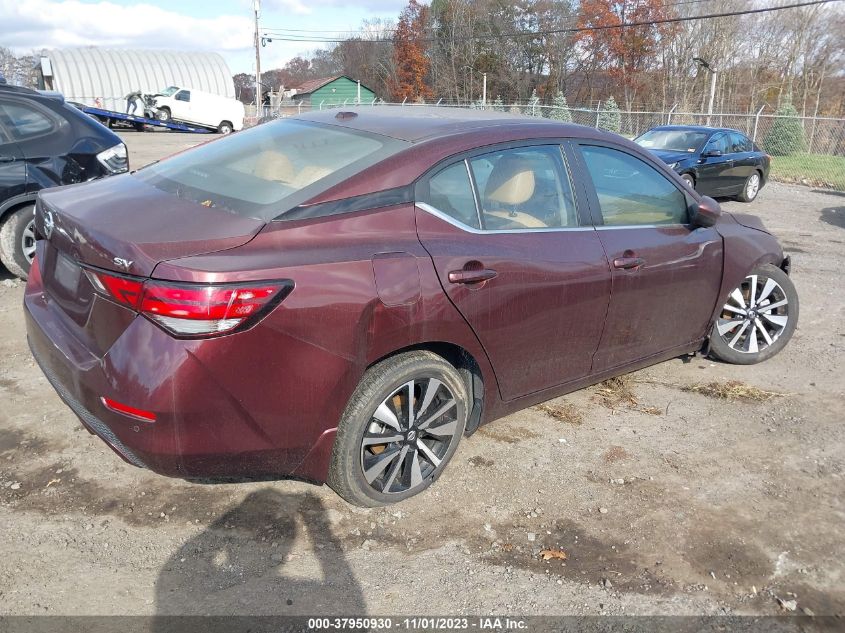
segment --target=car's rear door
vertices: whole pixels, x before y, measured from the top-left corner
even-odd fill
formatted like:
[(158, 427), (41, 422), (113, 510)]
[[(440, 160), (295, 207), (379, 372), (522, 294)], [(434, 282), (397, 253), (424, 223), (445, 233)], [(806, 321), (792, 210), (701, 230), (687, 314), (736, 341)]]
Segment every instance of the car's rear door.
[(752, 142), (742, 134), (737, 132), (730, 133), (731, 155), (734, 162), (733, 167), (730, 173), (731, 177), (732, 188), (738, 192), (744, 185), (746, 180), (757, 168), (760, 161), (758, 154), (754, 153)]
[(610, 289), (609, 266), (596, 231), (589, 223), (583, 189), (574, 190), (560, 144), (506, 147), (466, 156), (436, 168), (416, 186), (418, 236), (432, 259), (444, 290), (477, 335), (494, 368), (503, 398), (508, 400), (588, 375), (607, 309)]
[(15, 197), (26, 193), (26, 168), (22, 152), (17, 144), (13, 139), (10, 128), (10, 122), (5, 115), (3, 107), (4, 100), (0, 97), (0, 209), (8, 201)]
[(628, 149), (613, 145), (582, 142), (577, 144), (579, 152), (578, 166), (586, 182), (592, 185), (588, 190), (597, 232), (612, 268), (611, 299), (602, 339), (593, 364), (593, 372), (600, 372), (687, 345), (703, 338), (716, 303), (722, 276), (722, 240), (714, 228), (694, 227), (689, 224), (688, 209), (692, 201), (669, 176)]

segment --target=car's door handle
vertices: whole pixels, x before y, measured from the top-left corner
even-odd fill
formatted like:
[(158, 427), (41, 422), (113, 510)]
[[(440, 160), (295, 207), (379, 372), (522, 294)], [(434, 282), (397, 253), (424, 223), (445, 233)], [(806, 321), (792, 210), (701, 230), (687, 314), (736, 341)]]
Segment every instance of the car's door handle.
[(622, 257), (614, 259), (613, 262), (614, 267), (618, 269), (636, 269), (642, 266), (645, 262), (644, 258), (633, 256), (628, 257)]
[(459, 270), (448, 272), (448, 278), (451, 283), (460, 284), (480, 283), (495, 278), (499, 274), (495, 271), (490, 269), (468, 270)]
[(0, 163), (10, 163), (15, 161), (17, 159), (13, 156), (8, 156), (0, 155)]

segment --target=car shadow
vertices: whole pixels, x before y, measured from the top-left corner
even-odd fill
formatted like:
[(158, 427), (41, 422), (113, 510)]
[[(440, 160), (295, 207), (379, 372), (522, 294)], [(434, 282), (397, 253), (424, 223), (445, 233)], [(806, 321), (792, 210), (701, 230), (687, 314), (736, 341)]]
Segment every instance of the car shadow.
[(845, 228), (845, 207), (830, 207), (822, 209), (821, 214), (819, 219), (823, 222), (841, 228)]
[(829, 189), (812, 189), (812, 193), (821, 193), (821, 194), (845, 197), (845, 191), (841, 191)]
[[(345, 559), (340, 543), (334, 535), (324, 506), (318, 497), (310, 493), (283, 493), (268, 487), (249, 494), (243, 502), (214, 521), (199, 534), (190, 539), (171, 556), (160, 572), (155, 587), (157, 616), (231, 615), (246, 616), (289, 615), (362, 615), (367, 610), (362, 590)], [(173, 618), (157, 617), (153, 631), (173, 631)]]

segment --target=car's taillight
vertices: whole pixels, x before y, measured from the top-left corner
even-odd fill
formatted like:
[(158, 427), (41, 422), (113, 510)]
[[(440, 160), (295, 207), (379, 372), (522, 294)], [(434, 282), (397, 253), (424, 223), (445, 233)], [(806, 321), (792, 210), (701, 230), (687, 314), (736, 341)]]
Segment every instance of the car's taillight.
[(256, 319), (284, 298), (294, 288), (291, 281), (252, 282), (241, 284), (197, 284), (162, 282), (154, 280), (140, 280), (86, 268), (86, 274), (95, 288), (103, 295), (142, 314), (176, 336), (185, 337), (203, 337), (224, 334), (245, 326)]

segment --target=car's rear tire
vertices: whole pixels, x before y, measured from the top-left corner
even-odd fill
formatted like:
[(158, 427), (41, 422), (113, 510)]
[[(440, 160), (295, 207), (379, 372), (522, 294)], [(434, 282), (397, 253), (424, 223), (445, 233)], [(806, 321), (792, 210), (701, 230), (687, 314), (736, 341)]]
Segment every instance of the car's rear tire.
[(32, 260), (35, 254), (34, 205), (27, 205), (5, 215), (0, 222), (0, 261), (11, 273), (22, 279), (27, 279)]
[(759, 171), (755, 170), (746, 180), (737, 198), (740, 202), (750, 203), (756, 198), (762, 185), (762, 177)]
[(755, 268), (731, 294), (715, 322), (710, 337), (710, 350), (712, 355), (721, 360), (734, 364), (750, 365), (769, 359), (785, 347), (796, 329), (799, 312), (799, 302), (797, 292), (789, 276), (781, 269), (772, 265), (762, 265)]
[(169, 109), (165, 107), (162, 107), (157, 110), (156, 114), (156, 118), (160, 121), (165, 123), (170, 121), (171, 117), (171, 113)]
[(218, 133), (225, 135), (231, 134), (234, 131), (232, 123), (228, 121), (224, 121), (219, 124), (217, 129)]
[[(442, 357), (427, 351), (414, 351), (391, 357), (370, 368), (365, 374), (348, 403), (338, 427), (327, 482), (329, 486), (349, 503), (367, 507), (376, 507), (396, 502), (422, 492), (437, 479), (453, 455), (465, 428), (468, 412), (467, 388), (458, 371)], [(408, 416), (409, 402), (414, 415)]]
[(689, 185), (691, 189), (695, 190), (695, 181), (692, 175), (688, 173), (685, 173), (680, 176), (682, 180), (683, 180)]

